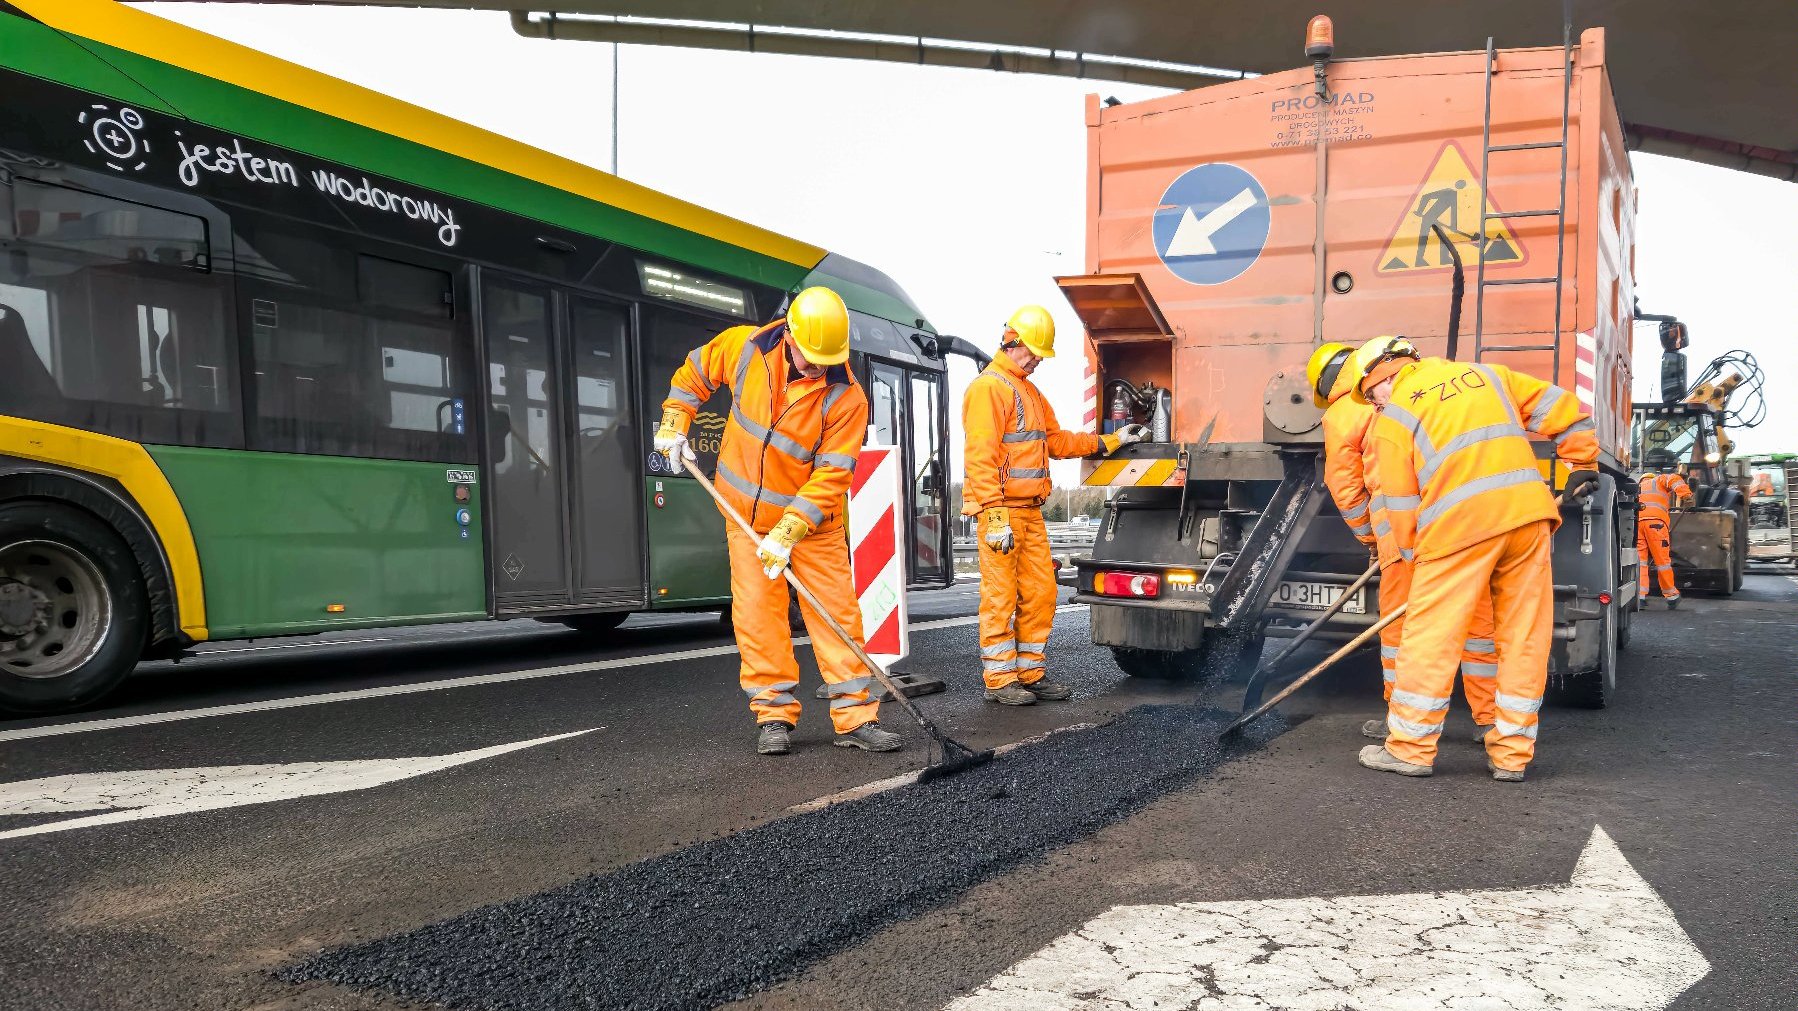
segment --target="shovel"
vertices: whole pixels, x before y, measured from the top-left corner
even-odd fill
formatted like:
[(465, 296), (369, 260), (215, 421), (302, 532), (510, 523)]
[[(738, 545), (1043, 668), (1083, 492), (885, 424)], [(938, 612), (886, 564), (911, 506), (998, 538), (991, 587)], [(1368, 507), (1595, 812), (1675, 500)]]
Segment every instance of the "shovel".
[(1329, 620), (1342, 610), (1358, 591), (1368, 583), (1379, 570), (1378, 563), (1374, 561), (1368, 569), (1340, 594), (1335, 602), (1288, 643), (1284, 649), (1271, 660), (1259, 667), (1251, 676), (1245, 689), (1242, 708), (1245, 712), (1255, 705), (1268, 677), (1281, 663), (1304, 643)]
[(1228, 725), (1218, 736), (1220, 740), (1272, 709), (1289, 696), (1357, 649), (1406, 612), (1409, 604), (1399, 606), (1345, 644), (1327, 658), (1298, 678), (1262, 705)]
[[(920, 712), (903, 691), (832, 616), (820, 599), (802, 582), (789, 565), (783, 570), (788, 581), (799, 595), (845, 645), (849, 647), (863, 665), (922, 728), (937, 742), (943, 756), (940, 762), (929, 764), (919, 773), (918, 782), (923, 783), (952, 775), (990, 762), (995, 757), (992, 749), (977, 751), (947, 736)], [(746, 535), (758, 541), (760, 537), (734, 507), (723, 498), (712, 483), (691, 460), (682, 460), (685, 469), (707, 492), (720, 508)]]

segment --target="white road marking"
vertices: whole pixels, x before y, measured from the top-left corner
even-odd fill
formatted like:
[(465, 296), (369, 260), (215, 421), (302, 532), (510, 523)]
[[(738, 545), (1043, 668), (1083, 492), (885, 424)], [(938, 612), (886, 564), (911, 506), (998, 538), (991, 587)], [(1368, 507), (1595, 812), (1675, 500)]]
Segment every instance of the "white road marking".
[(1197, 1009), (1364, 1008), (1445, 1011), (1530, 1011), (1553, 1008), (1611, 1011), (1663, 1010), (1711, 967), (1652, 887), (1632, 868), (1603, 829), (1595, 827), (1568, 885), (1529, 889), (1115, 907), (949, 1006), (950, 1011), (1047, 1011), (1053, 1009), (1193, 1008)]
[[(206, 718), (275, 711), (292, 708), (480, 686), (574, 674), (701, 659), (736, 654), (735, 644), (531, 669), (275, 699), (132, 716), (101, 719), (0, 731), (0, 742), (34, 739)], [(978, 615), (913, 623), (909, 627), (913, 632), (978, 624)], [(1059, 607), (1057, 612), (1082, 609), (1086, 606), (1071, 604)], [(809, 645), (809, 637), (795, 636), (794, 645)]]
[(0, 784), (0, 816), (103, 811), (107, 813), (36, 824), (0, 832), (0, 840), (202, 811), (362, 790), (593, 732), (594, 728), (447, 755), (424, 757), (82, 773)]
[[(821, 809), (832, 805), (881, 793), (916, 782), (921, 774), (921, 769), (876, 781), (789, 807), (786, 813), (793, 814), (804, 813)], [(993, 756), (998, 757), (1025, 745), (1037, 743), (1056, 735), (1092, 729), (1102, 725), (1097, 723), (1083, 722), (1058, 728), (1024, 739), (995, 747)]]

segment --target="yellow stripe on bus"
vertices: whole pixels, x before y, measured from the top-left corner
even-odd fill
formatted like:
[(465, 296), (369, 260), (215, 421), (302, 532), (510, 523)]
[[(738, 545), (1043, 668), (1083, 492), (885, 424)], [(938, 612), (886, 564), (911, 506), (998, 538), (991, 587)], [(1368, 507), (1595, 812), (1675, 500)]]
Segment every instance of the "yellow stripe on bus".
[(111, 478), (122, 486), (148, 519), (167, 559), (174, 585), (178, 627), (195, 641), (208, 639), (201, 570), (192, 532), (178, 499), (163, 473), (142, 445), (116, 438), (19, 418), (0, 416), (0, 453)]
[(808, 269), (824, 258), (825, 250), (669, 196), (568, 159), (304, 67), (109, 0), (12, 0), (13, 4), (51, 27), (501, 170)]

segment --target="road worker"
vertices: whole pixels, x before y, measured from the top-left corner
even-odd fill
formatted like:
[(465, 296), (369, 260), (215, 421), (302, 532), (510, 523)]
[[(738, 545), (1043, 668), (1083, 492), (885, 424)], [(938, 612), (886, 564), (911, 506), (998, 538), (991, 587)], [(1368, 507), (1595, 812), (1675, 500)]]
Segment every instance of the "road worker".
[[(678, 473), (694, 458), (686, 434), (698, 410), (720, 386), (729, 386), (733, 403), (717, 460), (716, 487), (762, 538), (757, 542), (726, 517), (731, 578), (731, 615), (741, 659), (740, 682), (759, 727), (757, 752), (764, 755), (786, 755), (801, 710), (783, 572), (788, 566), (830, 608), (836, 621), (860, 642), (863, 635), (844, 528), (847, 495), (868, 422), (869, 402), (845, 364), (849, 354), (849, 318), (843, 299), (827, 288), (811, 287), (794, 296), (785, 317), (759, 327), (733, 326), (691, 353), (672, 379), (655, 445)], [(878, 702), (869, 695), (870, 674), (803, 599), (800, 608), (829, 696), (836, 745), (872, 751), (897, 750), (902, 739), (877, 725)]]
[[(1371, 484), (1372, 461), (1366, 450), (1367, 435), (1378, 409), (1349, 396), (1366, 360), (1356, 357), (1356, 349), (1346, 343), (1332, 342), (1318, 347), (1306, 365), (1315, 404), (1325, 408), (1322, 424), (1325, 453), (1325, 484), (1346, 524), (1359, 541), (1370, 548), (1373, 563), (1379, 564), (1378, 609), (1382, 617), (1404, 604), (1410, 587), (1412, 566), (1394, 542), (1385, 512), (1385, 499)], [(1461, 669), (1463, 691), (1476, 725), (1476, 739), (1481, 739), (1496, 718), (1492, 702), (1497, 661), (1492, 640), (1490, 595), (1480, 599), (1464, 648)], [(1380, 631), (1384, 699), (1390, 701), (1404, 623), (1402, 615)], [(1360, 727), (1364, 736), (1383, 741), (1387, 735), (1386, 720), (1369, 720)]]
[(1669, 609), (1677, 608), (1681, 598), (1672, 564), (1670, 546), (1671, 506), (1691, 497), (1693, 492), (1684, 477), (1672, 472), (1648, 472), (1639, 477), (1637, 540), (1639, 564), (1639, 595), (1645, 600), (1649, 592), (1651, 564), (1661, 592)]
[(1386, 743), (1362, 748), (1359, 762), (1368, 768), (1412, 776), (1431, 774), (1456, 668), (1481, 596), (1491, 594), (1496, 651), (1495, 724), (1483, 737), (1490, 772), (1496, 780), (1520, 783), (1533, 756), (1552, 634), (1553, 598), (1550, 541), (1561, 519), (1526, 432), (1553, 438), (1558, 459), (1570, 471), (1563, 488), (1569, 502), (1597, 490), (1597, 444), (1592, 421), (1566, 390), (1500, 366), (1421, 358), (1407, 340), (1383, 337), (1370, 344), (1353, 395), (1381, 407), (1370, 431), (1375, 487), (1383, 497), (1395, 544), (1414, 561), (1408, 612), (1390, 700)]
[(981, 577), (980, 640), (986, 699), (1005, 705), (1029, 705), (1041, 700), (1066, 700), (1072, 689), (1045, 678), (1045, 652), (1057, 599), (1056, 572), (1040, 507), (1051, 491), (1049, 460), (1105, 454), (1148, 437), (1144, 425), (1126, 425), (1114, 434), (1098, 435), (1061, 430), (1047, 400), (1029, 378), (1043, 360), (1054, 356), (1055, 323), (1045, 307), (1030, 304), (1015, 312), (1004, 327), (999, 354), (966, 390), (963, 406), (965, 476), (962, 514), (979, 517), (979, 556)]

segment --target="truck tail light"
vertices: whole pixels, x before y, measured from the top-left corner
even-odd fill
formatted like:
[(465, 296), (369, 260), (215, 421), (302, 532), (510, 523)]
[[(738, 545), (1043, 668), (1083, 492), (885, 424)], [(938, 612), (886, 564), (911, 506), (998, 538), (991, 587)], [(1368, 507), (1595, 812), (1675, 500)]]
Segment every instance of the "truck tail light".
[(1159, 597), (1160, 577), (1150, 573), (1124, 572), (1099, 572), (1094, 574), (1093, 587), (1095, 593), (1106, 596), (1146, 598)]

